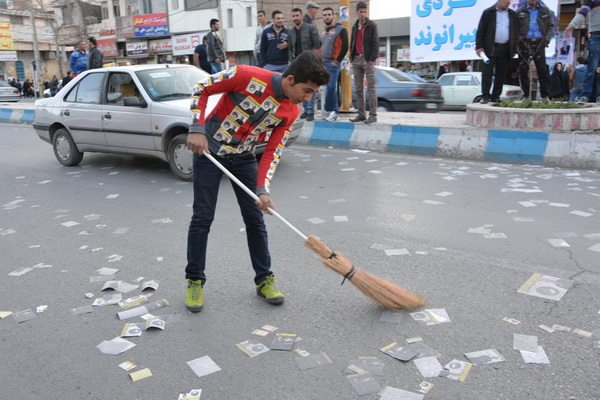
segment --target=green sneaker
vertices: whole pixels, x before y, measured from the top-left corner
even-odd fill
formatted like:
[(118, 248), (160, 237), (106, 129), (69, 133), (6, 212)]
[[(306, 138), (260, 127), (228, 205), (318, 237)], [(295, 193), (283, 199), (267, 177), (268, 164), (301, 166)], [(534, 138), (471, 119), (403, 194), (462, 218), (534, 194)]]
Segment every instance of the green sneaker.
[(193, 281), (188, 278), (188, 286), (187, 291), (186, 300), (185, 304), (188, 311), (196, 313), (201, 311), (203, 307), (203, 289), (201, 280)]
[(276, 305), (282, 304), (284, 301), (284, 296), (276, 287), (273, 276), (271, 276), (266, 278), (266, 280), (257, 285), (257, 295), (265, 298), (268, 303)]

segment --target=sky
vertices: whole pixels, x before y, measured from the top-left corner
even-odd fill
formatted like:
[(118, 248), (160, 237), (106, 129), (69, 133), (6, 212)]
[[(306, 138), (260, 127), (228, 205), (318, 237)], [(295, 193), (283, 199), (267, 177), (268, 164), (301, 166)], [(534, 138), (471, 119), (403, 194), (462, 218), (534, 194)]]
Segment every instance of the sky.
[(369, 17), (372, 19), (383, 19), (390, 18), (407, 17), (411, 15), (411, 0), (370, 0), (370, 6)]

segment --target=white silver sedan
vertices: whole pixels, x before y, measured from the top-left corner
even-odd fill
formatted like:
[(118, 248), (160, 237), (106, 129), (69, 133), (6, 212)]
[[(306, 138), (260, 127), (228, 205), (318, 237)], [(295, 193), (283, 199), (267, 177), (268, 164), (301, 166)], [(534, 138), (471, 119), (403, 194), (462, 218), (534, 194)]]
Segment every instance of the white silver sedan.
[[(53, 145), (55, 156), (60, 163), (66, 166), (73, 166), (81, 163), (84, 152), (121, 153), (156, 157), (168, 162), (172, 171), (178, 178), (188, 181), (192, 179), (193, 152), (187, 147), (187, 134), (191, 121), (190, 108), (192, 91), (195, 83), (207, 77), (207, 73), (189, 65), (138, 65), (95, 69), (82, 73), (68, 84), (54, 97), (35, 101), (33, 126), (40, 138)], [(303, 123), (299, 120), (292, 126), (288, 144), (292, 143), (300, 133)], [(216, 105), (222, 95), (214, 95), (209, 98), (207, 113)], [(255, 146), (255, 154), (263, 153), (265, 142)]]
[[(443, 74), (436, 82), (441, 85), (444, 99), (443, 107), (465, 107), (467, 104), (479, 102), (482, 96), (481, 88), (482, 72), (455, 72)], [(503, 89), (500, 98), (502, 100), (512, 99), (519, 100), (523, 97), (523, 92), (520, 87), (511, 85), (503, 85)]]

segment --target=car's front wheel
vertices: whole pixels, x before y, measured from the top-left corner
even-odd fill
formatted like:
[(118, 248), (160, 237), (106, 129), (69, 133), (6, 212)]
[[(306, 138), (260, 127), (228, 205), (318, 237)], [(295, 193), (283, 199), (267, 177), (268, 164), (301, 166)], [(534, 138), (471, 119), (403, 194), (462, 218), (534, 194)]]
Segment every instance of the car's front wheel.
[(62, 164), (66, 166), (73, 166), (79, 164), (83, 158), (83, 153), (79, 151), (75, 143), (66, 128), (61, 128), (54, 133), (53, 140), (53, 147), (56, 158)]
[(392, 108), (389, 102), (380, 100), (378, 101), (377, 112), (387, 112), (392, 111)]
[(169, 143), (168, 155), (169, 165), (173, 173), (180, 179), (184, 181), (192, 181), (193, 177), (192, 169), (193, 165), (193, 151), (187, 146), (187, 134), (179, 134)]

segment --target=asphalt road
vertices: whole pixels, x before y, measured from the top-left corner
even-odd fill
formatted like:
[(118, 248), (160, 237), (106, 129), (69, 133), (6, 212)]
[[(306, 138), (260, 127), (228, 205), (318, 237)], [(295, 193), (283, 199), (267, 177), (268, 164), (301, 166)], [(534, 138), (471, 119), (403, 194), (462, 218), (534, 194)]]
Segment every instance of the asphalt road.
[[(0, 256), (0, 311), (18, 312), (47, 304), (48, 308), (29, 321), (18, 323), (10, 316), (0, 319), (0, 398), (5, 399), (173, 399), (193, 389), (202, 389), (202, 399), (380, 399), (375, 393), (359, 397), (342, 371), (360, 356), (375, 356), (384, 363), (383, 376), (374, 376), (377, 384), (415, 392), (423, 380), (435, 385), (424, 399), (599, 399), (599, 172), (475, 162), (394, 154), (366, 153), (295, 145), (286, 151), (271, 188), (279, 212), (306, 234), (315, 234), (361, 268), (422, 295), (430, 302), (425, 308), (445, 308), (451, 322), (425, 327), (403, 311), (397, 323), (381, 322), (382, 309), (320, 263), (297, 235), (271, 216), (267, 218), (276, 282), (287, 297), (283, 306), (271, 306), (255, 295), (242, 221), (230, 185), (224, 180), (209, 245), (205, 309), (197, 315), (184, 311), (187, 226), (191, 215), (192, 185), (174, 179), (165, 162), (137, 157), (87, 153), (79, 167), (66, 168), (55, 160), (51, 146), (38, 139), (30, 125), (0, 125)], [(125, 322), (143, 322), (141, 318), (119, 321), (120, 306), (93, 307), (93, 313), (75, 316), (70, 309), (88, 305), (96, 298), (116, 293), (101, 290), (103, 282), (89, 283), (102, 267), (119, 269), (115, 279), (131, 283), (140, 277), (160, 281), (149, 301), (168, 300), (170, 305), (153, 313), (175, 319), (163, 329), (147, 330), (141, 337), (127, 338), (137, 346), (117, 356), (101, 353), (95, 346), (120, 335)], [(382, 347), (417, 336), (438, 352), (443, 366), (455, 359), (468, 362), (463, 353), (495, 348), (507, 361), (473, 366), (462, 383), (441, 377), (423, 378), (413, 361), (401, 362), (379, 351)], [(301, 336), (294, 346), (314, 355), (324, 351), (333, 363), (301, 372), (296, 365), (294, 352), (272, 351), (250, 358), (234, 346), (247, 339), (270, 346), (273, 333), (265, 338), (250, 334), (267, 323), (279, 327), (278, 331)], [(575, 281), (559, 302), (516, 292), (535, 273)], [(536, 335), (551, 364), (527, 364), (513, 345), (514, 334)], [(199, 379), (185, 362), (204, 356), (209, 356), (222, 370)], [(149, 367), (153, 375), (134, 383), (119, 365), (126, 360), (137, 364), (136, 370)], [(537, 327), (557, 324), (594, 333), (591, 338), (560, 331), (549, 333)], [(8, 276), (12, 272), (36, 266), (21, 276)], [(506, 317), (521, 321), (517, 326), (502, 321)], [(552, 284), (540, 293), (556, 294)], [(390, 257), (383, 249), (402, 250)], [(139, 289), (123, 295), (129, 297), (140, 295)]]

